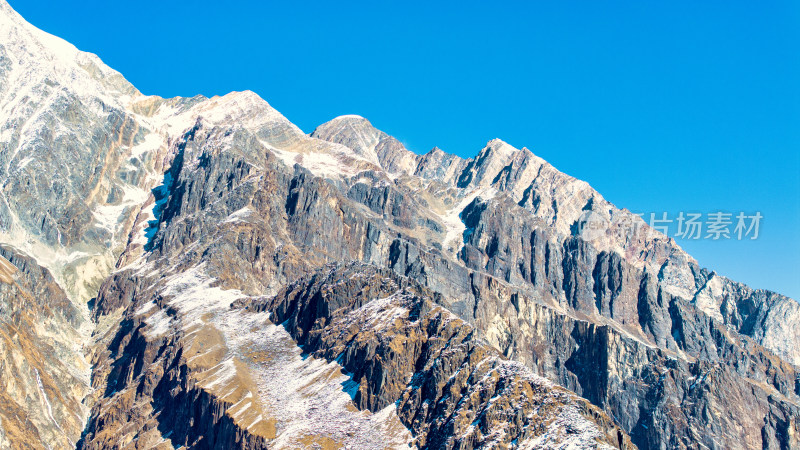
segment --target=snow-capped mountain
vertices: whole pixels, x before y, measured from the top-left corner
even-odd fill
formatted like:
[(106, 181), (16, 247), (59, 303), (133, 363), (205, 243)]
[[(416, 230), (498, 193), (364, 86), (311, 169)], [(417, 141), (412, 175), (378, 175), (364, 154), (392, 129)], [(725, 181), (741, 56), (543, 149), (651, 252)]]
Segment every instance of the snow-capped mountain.
[[(800, 361), (800, 304), (779, 294), (750, 288), (701, 267), (672, 240), (649, 228), (638, 216), (612, 205), (586, 183), (562, 173), (531, 152), (494, 139), (466, 160), (437, 149), (418, 156), (359, 116), (340, 116), (306, 134), (253, 92), (236, 92), (220, 97), (164, 98), (144, 95), (97, 58), (33, 27), (0, 0), (0, 355), (0, 448), (635, 448), (790, 448), (800, 446), (798, 365)], [(582, 233), (587, 211), (607, 225), (602, 233)]]

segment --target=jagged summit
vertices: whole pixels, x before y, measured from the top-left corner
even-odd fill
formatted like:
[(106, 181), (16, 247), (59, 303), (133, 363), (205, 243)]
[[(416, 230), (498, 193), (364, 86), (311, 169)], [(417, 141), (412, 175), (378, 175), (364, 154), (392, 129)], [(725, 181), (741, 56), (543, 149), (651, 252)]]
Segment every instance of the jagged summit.
[(494, 138), (487, 142), (485, 148), (491, 149), (495, 151), (510, 152), (515, 152), (520, 150), (516, 148), (499, 138)]
[[(345, 145), (362, 154), (376, 156), (382, 168), (391, 173), (401, 173), (439, 182), (459, 188), (458, 201), (441, 207), (444, 213), (434, 207), (434, 216), (447, 229), (442, 242), (443, 247), (454, 246), (456, 252), (461, 248), (454, 236), (470, 231), (460, 218), (470, 201), (476, 198), (492, 198), (499, 192), (505, 192), (518, 204), (565, 236), (573, 235), (575, 229), (580, 229), (587, 211), (591, 211), (594, 219), (605, 223), (607, 230), (603, 233), (583, 236), (597, 251), (615, 253), (660, 280), (665, 291), (695, 304), (706, 313), (723, 321), (727, 293), (739, 289), (732, 281), (715, 274), (699, 282), (697, 275), (701, 270), (696, 261), (676, 244), (674, 240), (648, 227), (640, 217), (624, 209), (619, 209), (607, 201), (586, 183), (561, 172), (526, 148), (518, 149), (499, 139), (493, 139), (474, 157), (466, 160), (436, 148), (423, 155), (417, 155), (407, 150), (395, 139), (374, 127), (365, 118), (344, 116), (317, 127), (312, 136)], [(795, 350), (800, 344), (800, 325), (777, 317), (800, 317), (800, 308), (794, 300), (781, 296), (777, 302), (782, 306), (771, 308), (775, 312), (785, 309), (784, 313), (766, 317), (762, 323), (772, 331), (754, 333), (764, 345), (793, 362), (800, 363), (800, 354)], [(772, 333), (790, 338), (783, 341), (771, 337)], [(384, 146), (391, 148), (392, 152), (378, 152)], [(720, 283), (730, 287), (715, 288)]]

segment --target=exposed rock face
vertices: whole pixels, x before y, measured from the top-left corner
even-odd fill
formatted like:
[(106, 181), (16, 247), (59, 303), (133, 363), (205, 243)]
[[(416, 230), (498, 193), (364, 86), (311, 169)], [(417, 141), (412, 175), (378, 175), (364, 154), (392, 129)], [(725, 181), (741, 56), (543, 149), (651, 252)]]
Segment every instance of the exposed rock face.
[[(339, 365), (301, 357), (299, 349), (288, 334), (269, 322), (266, 314), (244, 317), (228, 308), (232, 301), (246, 294), (270, 292), (275, 285), (297, 277), (311, 268), (291, 242), (306, 229), (290, 220), (291, 209), (303, 207), (302, 185), (330, 187), (305, 171), (275, 170), (286, 167), (247, 130), (208, 129), (201, 120), (175, 144), (168, 185), (154, 234), (145, 246), (149, 252), (114, 274), (102, 287), (95, 311), (99, 318), (122, 312), (123, 326), (111, 329), (102, 341), (110, 351), (97, 354), (94, 384), (106, 390), (97, 400), (80, 448), (104, 448), (115, 443), (125, 446), (145, 439), (152, 445), (191, 445), (203, 448), (262, 447), (294, 448), (317, 445), (328, 447), (383, 448), (401, 446), (412, 439), (391, 408), (372, 414), (358, 412), (342, 386), (347, 380)], [(190, 427), (179, 426), (185, 412), (192, 418)], [(327, 250), (341, 255), (348, 250), (331, 246)]]
[(377, 411), (396, 403), (400, 418), (414, 433), (416, 446), (435, 448), (483, 448), (515, 444), (523, 448), (542, 446), (573, 446), (586, 449), (599, 446), (631, 447), (627, 437), (605, 414), (584, 400), (536, 375), (521, 364), (505, 360), (491, 347), (481, 341), (472, 327), (432, 300), (435, 294), (389, 270), (356, 263), (343, 268), (327, 268), (304, 280), (291, 284), (272, 298), (241, 303), (256, 311), (269, 310), (273, 321), (283, 323), (295, 340), (311, 355), (340, 363), (352, 375), (355, 404), (360, 408)]
[[(698, 442), (712, 448), (755, 448), (772, 445), (797, 446), (797, 371), (791, 363), (797, 363), (797, 302), (767, 291), (756, 291), (701, 268), (672, 241), (660, 236), (641, 223), (634, 227), (623, 226), (637, 221), (629, 213), (613, 208), (586, 185), (557, 172), (525, 150), (515, 151), (494, 140), (473, 160), (468, 160), (459, 176), (438, 179), (462, 187), (462, 202), (455, 208), (464, 226), (458, 230), (464, 241), (455, 256), (467, 271), (444, 265), (439, 252), (412, 240), (396, 240), (388, 265), (398, 272), (418, 279), (443, 295), (440, 302), (475, 324), (496, 347), (604, 408), (644, 447), (690, 447)], [(581, 211), (608, 211), (603, 235), (578, 235)], [(349, 143), (346, 136), (314, 132), (338, 142)], [(729, 395), (740, 396), (736, 403), (728, 404)], [(427, 157), (418, 157), (421, 167)]]
[[(334, 358), (298, 359), (276, 364), (296, 346), (288, 334), (281, 338), (264, 313), (251, 317), (227, 308), (232, 301), (248, 295), (276, 292), (280, 287), (330, 261), (369, 259), (388, 261), (396, 239), (381, 237), (386, 226), (376, 220), (375, 214), (342, 195), (335, 185), (312, 175), (301, 167), (288, 168), (273, 156), (269, 142), (254, 140), (249, 130), (228, 131), (199, 122), (177, 141), (169, 173), (169, 188), (146, 254), (116, 272), (101, 288), (95, 311), (99, 318), (121, 313), (123, 326), (112, 330), (101, 341), (110, 351), (97, 354), (94, 384), (106, 392), (97, 398), (81, 448), (104, 448), (111, 438), (122, 445), (139, 441), (215, 447), (218, 443), (204, 441), (211, 432), (227, 445), (291, 447), (314, 441), (368, 448), (393, 447), (413, 440), (395, 404), (385, 399), (394, 392), (378, 393), (384, 400), (365, 403), (347, 396), (341, 386), (350, 382)], [(521, 402), (523, 393), (546, 389), (563, 402), (571, 403), (592, 420), (594, 429), (574, 436), (596, 446), (597, 439), (626, 446), (627, 436), (598, 410), (516, 366), (512, 371), (484, 344), (467, 373), (487, 375), (486, 384), (509, 369), (510, 392)], [(315, 402), (336, 372), (342, 381), (335, 382), (333, 395), (341, 396), (317, 411), (319, 421), (292, 421), (282, 392), (273, 385), (292, 386), (294, 378), (313, 381)], [(198, 417), (192, 422), (207, 427), (175, 431), (172, 405), (178, 404), (187, 411), (204, 411), (211, 406), (205, 399), (216, 399), (213, 409), (225, 412), (211, 418)], [(553, 445), (572, 437), (560, 424), (560, 409), (542, 417), (543, 423), (555, 421), (547, 435), (540, 426), (535, 434)], [(342, 412), (333, 407), (344, 395), (346, 405), (374, 413), (349, 419), (346, 407)], [(499, 436), (469, 434), (459, 440), (465, 448)], [(443, 442), (467, 432), (462, 430), (438, 430), (433, 434)], [(318, 422), (337, 424), (351, 431), (344, 435), (338, 426), (320, 430)], [(452, 316), (450, 322), (459, 323), (461, 340), (469, 326)], [(504, 427), (487, 405), (493, 428)], [(215, 431), (226, 418), (232, 421), (229, 431)], [(401, 371), (393, 376), (400, 380), (411, 375)], [(554, 400), (545, 395), (537, 400), (543, 404)], [(320, 224), (330, 232), (326, 237), (320, 233)], [(397, 202), (395, 208), (408, 207), (407, 202)], [(531, 435), (517, 431), (522, 439)], [(451, 314), (439, 307), (439, 314)]]
[(81, 320), (81, 313), (69, 300), (47, 269), (42, 268), (33, 259), (20, 254), (5, 246), (0, 246), (0, 348), (2, 358), (0, 365), (0, 448), (20, 446), (24, 443), (46, 443), (51, 446), (65, 448), (73, 446), (82, 429), (87, 412), (80, 402), (89, 385), (88, 367), (83, 366), (81, 336), (77, 329)]
[(0, 171), (3, 181), (0, 209), (0, 373), (2, 394), (0, 448), (87, 448), (399, 448), (558, 447), (564, 445), (657, 448), (799, 448), (800, 304), (781, 295), (752, 289), (703, 269), (670, 239), (648, 228), (637, 216), (612, 206), (587, 184), (564, 174), (530, 152), (493, 139), (473, 158), (465, 160), (436, 149), (418, 156), (359, 116), (343, 116), (320, 126), (309, 137), (251, 91), (222, 96), (166, 99), (142, 95), (98, 59), (30, 26), (0, 0)]

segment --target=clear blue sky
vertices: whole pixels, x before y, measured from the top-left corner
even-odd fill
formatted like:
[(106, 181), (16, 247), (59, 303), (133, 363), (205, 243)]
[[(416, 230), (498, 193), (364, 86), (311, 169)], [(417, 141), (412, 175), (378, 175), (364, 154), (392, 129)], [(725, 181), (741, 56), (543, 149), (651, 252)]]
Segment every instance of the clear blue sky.
[(10, 4), (35, 25), (98, 55), (145, 93), (166, 96), (212, 95), (247, 89), (255, 91), (307, 132), (339, 114), (361, 114), (418, 153), (436, 146), (465, 157), (473, 156), (489, 139), (499, 137), (516, 146), (526, 146), (563, 171), (587, 181), (618, 206), (641, 212), (762, 212), (760, 236), (756, 241), (678, 241), (703, 265), (755, 287), (768, 288), (800, 299), (800, 26), (800, 3), (793, 1), (560, 1), (508, 3), (502, 6), (465, 2), (430, 4), (426, 2), (264, 2), (210, 1), (66, 2), (11, 0)]

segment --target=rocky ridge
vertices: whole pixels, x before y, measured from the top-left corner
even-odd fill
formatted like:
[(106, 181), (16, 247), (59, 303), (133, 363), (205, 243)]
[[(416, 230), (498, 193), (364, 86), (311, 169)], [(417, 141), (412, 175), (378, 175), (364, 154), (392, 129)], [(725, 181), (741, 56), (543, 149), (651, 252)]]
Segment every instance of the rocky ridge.
[[(415, 443), (432, 447), (520, 446), (513, 433), (536, 445), (556, 447), (579, 435), (585, 445), (629, 446), (626, 434), (641, 448), (792, 448), (798, 444), (798, 303), (779, 294), (751, 289), (701, 268), (671, 240), (649, 229), (639, 218), (608, 203), (586, 183), (563, 174), (533, 154), (495, 139), (468, 161), (436, 149), (418, 156), (359, 116), (342, 116), (307, 135), (251, 91), (223, 96), (167, 99), (142, 95), (98, 59), (30, 26), (0, 0), (0, 108), (7, 119), (0, 130), (0, 158), (6, 159), (0, 220), (0, 241), (5, 243), (0, 299), (4, 315), (2, 380), (20, 380), (3, 400), (1, 444), (15, 447), (148, 448), (181, 445), (201, 448), (328, 447), (385, 448)], [(473, 377), (448, 388), (469, 394), (471, 409), (443, 401), (441, 409), (421, 410), (424, 399), (439, 400), (446, 369), (431, 367), (417, 380), (430, 388), (412, 390), (405, 365), (372, 366), (371, 376), (357, 371), (367, 359), (399, 356), (369, 346), (372, 338), (426, 345), (466, 333), (481, 337), (459, 341), (462, 349), (477, 349), (473, 361), (454, 351)], [(376, 283), (413, 285), (414, 296), (377, 296), (362, 304), (343, 303), (335, 294), (324, 298), (345, 308), (340, 312), (287, 307), (286, 296), (329, 262), (362, 261)], [(360, 309), (425, 311), (355, 335), (348, 359), (337, 359), (350, 323), (372, 323)], [(256, 299), (280, 317), (333, 320), (325, 325), (277, 327), (268, 313), (242, 309)], [(544, 409), (538, 424), (526, 416), (507, 418), (508, 407), (525, 400), (528, 409), (558, 397), (556, 409)], [(554, 420), (565, 403), (578, 409), (584, 433), (565, 433), (565, 421)], [(604, 234), (582, 233), (587, 213), (605, 224)], [(465, 424), (470, 411), (486, 412), (472, 430)], [(433, 311), (453, 328), (418, 328), (435, 323)], [(336, 291), (338, 280), (304, 288)], [(371, 285), (354, 283), (345, 292), (371, 292)], [(32, 315), (21, 308), (22, 299), (42, 307)], [(321, 329), (331, 332), (331, 340), (307, 340)], [(552, 382), (574, 391), (601, 409), (596, 410)], [(485, 402), (484, 392), (501, 392), (499, 401)], [(334, 276), (353, 275), (353, 265)], [(444, 419), (455, 408), (460, 420)], [(392, 386), (376, 383), (376, 372)], [(54, 175), (47, 167), (65, 167)]]
[(394, 403), (401, 421), (412, 430), (416, 446), (434, 448), (482, 448), (515, 445), (521, 448), (560, 446), (583, 448), (631, 448), (628, 437), (606, 415), (586, 401), (538, 376), (521, 364), (506, 360), (496, 350), (480, 340), (472, 327), (432, 300), (435, 294), (392, 271), (358, 263), (342, 267), (327, 267), (284, 288), (275, 297), (237, 302), (239, 307), (269, 312), (271, 320), (281, 323), (309, 355), (340, 363), (351, 375), (354, 403), (361, 409), (379, 411)]

